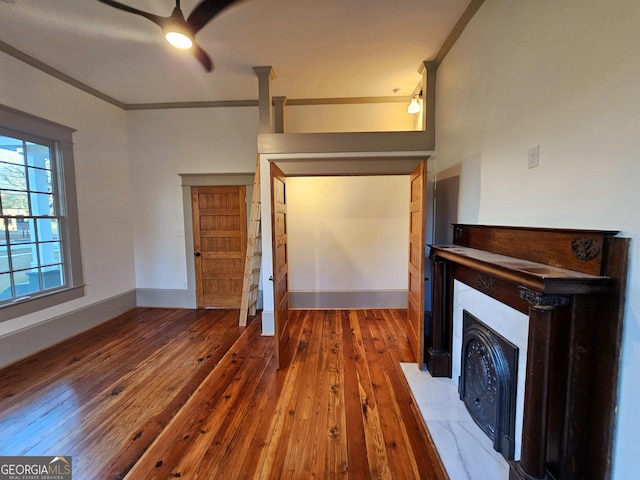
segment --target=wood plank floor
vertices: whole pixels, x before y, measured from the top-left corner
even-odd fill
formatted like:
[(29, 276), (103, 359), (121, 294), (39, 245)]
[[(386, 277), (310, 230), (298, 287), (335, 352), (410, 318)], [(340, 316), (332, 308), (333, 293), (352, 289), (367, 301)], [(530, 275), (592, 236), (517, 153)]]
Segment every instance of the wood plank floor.
[(291, 311), (293, 363), (286, 369), (276, 370), (273, 337), (261, 337), (260, 318), (254, 319), (246, 329), (237, 327), (238, 310), (201, 310), (137, 309), (0, 371), (0, 455), (72, 455), (74, 479), (297, 479), (320, 478), (369, 479), (446, 479), (408, 391), (399, 363), (414, 360), (404, 332), (406, 316), (403, 310)]

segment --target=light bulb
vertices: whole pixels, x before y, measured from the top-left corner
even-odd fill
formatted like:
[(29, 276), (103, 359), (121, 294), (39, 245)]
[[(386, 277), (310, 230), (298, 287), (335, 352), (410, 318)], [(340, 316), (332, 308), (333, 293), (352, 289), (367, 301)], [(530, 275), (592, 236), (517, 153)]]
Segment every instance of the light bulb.
[(170, 31), (165, 34), (165, 37), (168, 42), (175, 47), (181, 49), (188, 49), (192, 47), (193, 43), (192, 39), (186, 35), (182, 33), (174, 31)]
[(411, 100), (407, 110), (409, 114), (416, 114), (420, 112), (421, 108), (420, 104), (417, 99), (417, 96), (414, 96)]

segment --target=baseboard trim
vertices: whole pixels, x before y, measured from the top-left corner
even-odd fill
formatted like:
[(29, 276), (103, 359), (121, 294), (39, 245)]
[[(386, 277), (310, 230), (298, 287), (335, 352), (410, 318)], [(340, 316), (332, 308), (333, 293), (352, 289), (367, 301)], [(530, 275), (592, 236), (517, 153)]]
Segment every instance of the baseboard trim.
[(289, 291), (289, 307), (295, 309), (352, 309), (375, 308), (407, 308), (407, 290), (370, 290), (368, 291)]
[(274, 321), (274, 312), (272, 311), (263, 310), (261, 315), (262, 321), (262, 336), (275, 336)]
[[(176, 308), (197, 309), (196, 291), (187, 289), (139, 289), (136, 290), (137, 302), (137, 307), (164, 308)], [(257, 309), (262, 309), (263, 301), (263, 291), (259, 289), (257, 300)]]
[(132, 290), (127, 292), (55, 317), (45, 321), (0, 337), (0, 368), (8, 365), (100, 324), (136, 307), (136, 291)]
[(182, 289), (151, 289), (139, 288), (136, 290), (137, 302), (137, 306), (142, 307), (177, 308), (182, 308), (193, 309), (197, 308), (196, 293), (194, 290)]

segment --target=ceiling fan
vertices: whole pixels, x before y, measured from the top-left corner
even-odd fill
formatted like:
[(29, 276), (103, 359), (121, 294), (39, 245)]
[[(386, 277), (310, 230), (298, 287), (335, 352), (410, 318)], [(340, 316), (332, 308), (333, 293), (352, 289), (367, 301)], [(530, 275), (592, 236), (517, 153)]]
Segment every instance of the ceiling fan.
[(208, 72), (213, 71), (213, 62), (209, 56), (195, 41), (195, 34), (224, 9), (239, 0), (204, 0), (200, 2), (186, 19), (180, 7), (180, 0), (176, 0), (176, 4), (170, 16), (160, 16), (111, 0), (96, 0), (102, 3), (124, 11), (145, 17), (160, 27), (167, 41), (174, 46), (181, 49), (190, 49), (197, 59)]

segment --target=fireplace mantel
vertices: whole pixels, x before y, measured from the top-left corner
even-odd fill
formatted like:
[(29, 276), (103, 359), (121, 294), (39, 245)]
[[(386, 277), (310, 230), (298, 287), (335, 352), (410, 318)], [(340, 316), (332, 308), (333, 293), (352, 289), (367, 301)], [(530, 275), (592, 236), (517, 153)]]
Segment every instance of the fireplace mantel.
[(617, 394), (619, 352), (626, 285), (629, 239), (617, 237), (615, 231), (488, 226), (454, 224), (454, 245), (430, 245), (433, 265), (433, 307), (425, 361), (432, 376), (451, 376), (453, 304), (453, 281), (457, 280), (529, 316), (529, 329), (521, 458), (511, 464), (510, 479), (568, 479), (609, 478), (611, 474), (612, 444)]
[(477, 275), (477, 289), (490, 289), (489, 285), (482, 284), (482, 274), (488, 275), (496, 279), (520, 285), (544, 294), (563, 294), (567, 295), (593, 293), (606, 290), (609, 278), (552, 266), (467, 247), (452, 245), (431, 246), (432, 256), (472, 269)]

